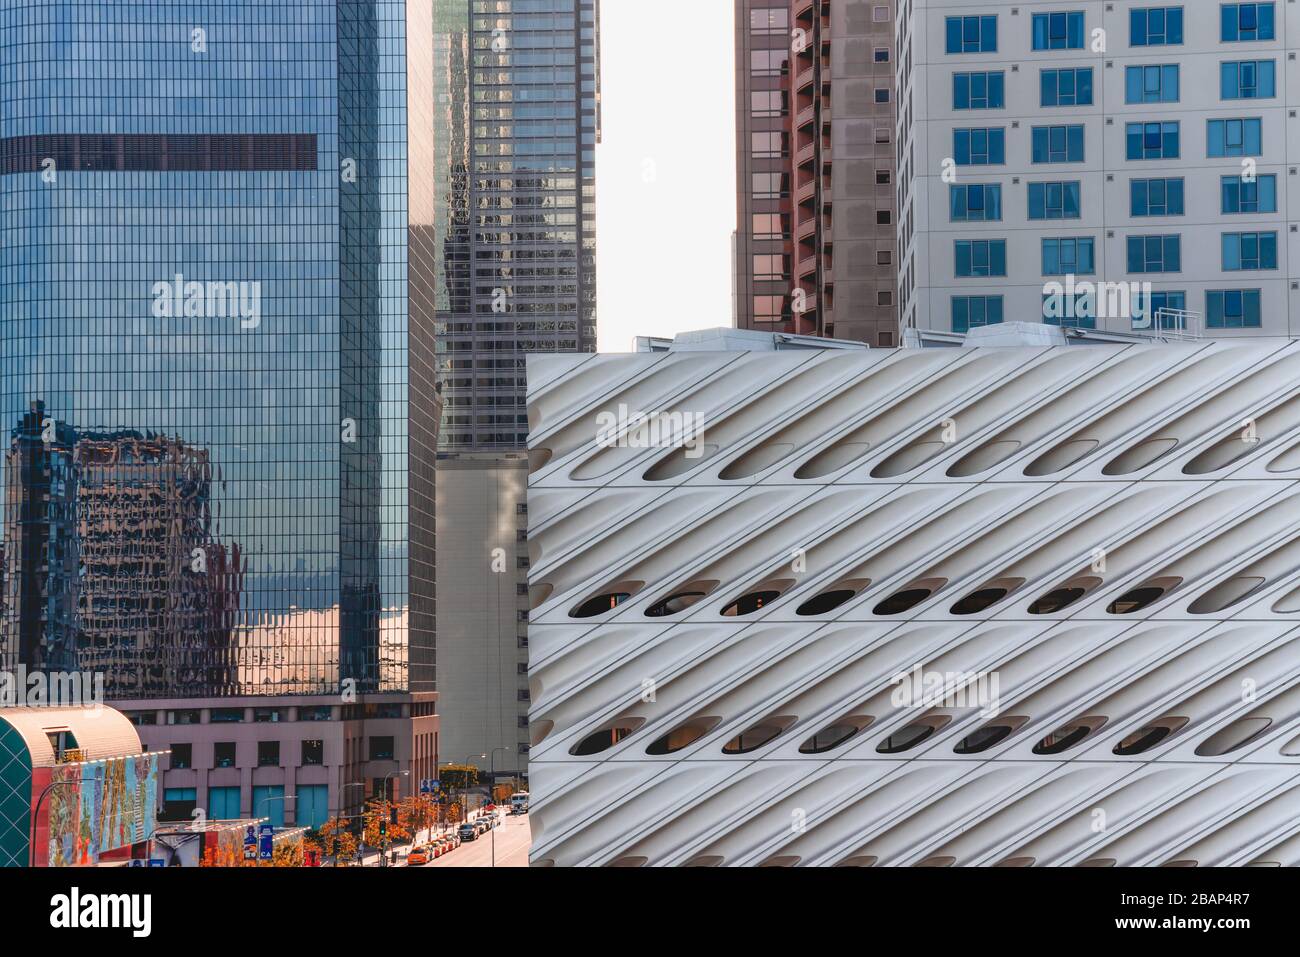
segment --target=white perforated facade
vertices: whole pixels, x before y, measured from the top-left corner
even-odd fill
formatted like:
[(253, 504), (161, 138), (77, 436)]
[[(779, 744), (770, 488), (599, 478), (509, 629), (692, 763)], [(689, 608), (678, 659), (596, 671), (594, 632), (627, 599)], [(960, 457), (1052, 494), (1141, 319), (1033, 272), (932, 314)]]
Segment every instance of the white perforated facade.
[[(915, 866), (1298, 865), (1300, 852), (1300, 344), (1202, 342), (1190, 345), (537, 357), (530, 360), (531, 760), (534, 865)], [(641, 413), (691, 428), (685, 447), (648, 447), (601, 429)]]

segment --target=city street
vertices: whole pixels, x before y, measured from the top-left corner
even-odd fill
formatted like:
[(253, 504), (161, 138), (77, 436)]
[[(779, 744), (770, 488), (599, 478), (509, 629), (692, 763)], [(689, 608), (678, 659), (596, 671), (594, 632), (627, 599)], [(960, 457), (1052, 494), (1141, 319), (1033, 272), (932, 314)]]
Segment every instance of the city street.
[(429, 867), (490, 867), (492, 863), (493, 832), (495, 833), (496, 867), (527, 867), (531, 838), (528, 815), (511, 815), (507, 814), (502, 817), (503, 823), (492, 831), (482, 834), (474, 841), (461, 843), (460, 847), (424, 866)]

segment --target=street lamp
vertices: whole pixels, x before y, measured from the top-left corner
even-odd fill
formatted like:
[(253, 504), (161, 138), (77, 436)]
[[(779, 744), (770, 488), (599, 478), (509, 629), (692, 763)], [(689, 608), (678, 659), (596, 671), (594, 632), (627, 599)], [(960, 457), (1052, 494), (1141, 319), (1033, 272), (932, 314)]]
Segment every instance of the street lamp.
[[(491, 753), (490, 764), (489, 795), (491, 802), (494, 804), (493, 794), (495, 786), (495, 764), (494, 766), (495, 754), (498, 751), (508, 751), (509, 749), (503, 745), (493, 749)], [(496, 815), (494, 811), (494, 825), (491, 830), (491, 853), (492, 861), (491, 866), (495, 868), (495, 834), (496, 828), (495, 823)]]
[[(465, 773), (462, 786), (462, 806), (464, 810), (463, 817), (463, 821), (467, 823), (469, 814), (468, 803), (468, 775)], [(467, 755), (464, 762), (464, 766), (470, 767), (472, 755)], [(482, 753), (477, 756), (480, 760), (487, 758), (487, 754)]]
[[(339, 787), (339, 814), (337, 815), (340, 820), (351, 820), (364, 815), (345, 815), (341, 813), (344, 807), (342, 795), (348, 789), (354, 787), (366, 788), (366, 782), (350, 782)], [(358, 841), (358, 865), (364, 867), (364, 824), (361, 829)], [(361, 808), (364, 812), (364, 797)]]
[[(383, 786), (383, 793), (382, 798), (385, 803), (389, 803), (388, 796), (389, 792), (388, 787), (389, 780), (399, 775), (399, 772), (390, 772), (385, 775)], [(381, 861), (383, 866), (387, 866), (387, 858), (386, 853), (388, 843), (386, 832), (384, 845), (381, 849)], [(409, 770), (401, 770), (400, 776), (405, 777), (409, 777)]]

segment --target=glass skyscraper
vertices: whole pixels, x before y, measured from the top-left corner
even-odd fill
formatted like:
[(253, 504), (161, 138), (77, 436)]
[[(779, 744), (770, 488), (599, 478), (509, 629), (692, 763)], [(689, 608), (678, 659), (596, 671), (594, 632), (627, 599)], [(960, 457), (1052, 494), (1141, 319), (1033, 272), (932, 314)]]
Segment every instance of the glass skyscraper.
[[(326, 811), (361, 800), (341, 780), (378, 782), (399, 769), (416, 778), (436, 775), (434, 683), (434, 474), (441, 399), (436, 387), (432, 304), (434, 194), (421, 180), (432, 155), (433, 32), (429, 0), (213, 0), (185, 3), (0, 0), (0, 508), (0, 666), (102, 672), (108, 695), (131, 713), (149, 747), (174, 749), (165, 800), (178, 814), (197, 806), (319, 825)], [(192, 726), (247, 720), (252, 728), (221, 733), (224, 744), (196, 746)], [(250, 793), (246, 765), (260, 776)]]
[(434, 0), (436, 63), (435, 174), (439, 196), (437, 316), (439, 324), (439, 368), (446, 398), (441, 445), (445, 451), (524, 450), (527, 436), (524, 367), (526, 353), (595, 351), (595, 147), (599, 137), (598, 0)]
[[(390, 770), (432, 777), (437, 754), (434, 697), (434, 473), (440, 416), (431, 297), (433, 193), (417, 181), (432, 155), (432, 10), (428, 0), (218, 0), (184, 3), (0, 0), (0, 529), (0, 666), (102, 672), (108, 696), (132, 713), (150, 747), (178, 749), (169, 776), (250, 765), (282, 779), (243, 783), (168, 779), (167, 807), (205, 805), (282, 820), (295, 799), (308, 824), (342, 802), (339, 780), (379, 780)], [(198, 755), (186, 725), (249, 720), (256, 727)], [(261, 733), (281, 722), (309, 722), (300, 745), (287, 732)]]

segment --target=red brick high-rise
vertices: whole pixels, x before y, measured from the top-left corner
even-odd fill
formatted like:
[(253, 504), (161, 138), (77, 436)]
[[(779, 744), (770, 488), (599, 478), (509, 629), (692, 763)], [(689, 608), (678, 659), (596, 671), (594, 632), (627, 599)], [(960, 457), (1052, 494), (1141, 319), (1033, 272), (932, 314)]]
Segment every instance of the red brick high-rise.
[(894, 125), (893, 0), (736, 0), (738, 221), (735, 239), (735, 318), (738, 327), (851, 339), (886, 348), (897, 344)]

